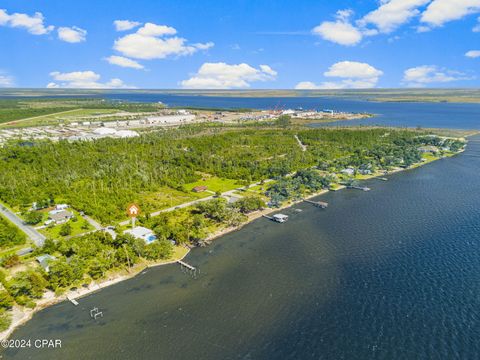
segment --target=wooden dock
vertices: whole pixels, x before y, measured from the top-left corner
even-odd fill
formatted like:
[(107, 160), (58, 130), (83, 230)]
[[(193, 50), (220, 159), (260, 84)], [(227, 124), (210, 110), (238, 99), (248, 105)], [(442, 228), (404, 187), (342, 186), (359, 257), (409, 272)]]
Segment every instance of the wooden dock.
[(311, 204), (317, 207), (324, 209), (328, 207), (328, 203), (327, 202), (317, 201), (317, 202), (306, 199), (303, 200), (303, 201)]
[(79, 305), (78, 301), (74, 300), (76, 299), (70, 298), (68, 295), (67, 298), (73, 305), (77, 306)]
[(196, 269), (195, 267), (181, 260), (178, 260), (177, 263), (178, 263), (182, 266), (185, 267), (190, 270), (195, 271)]

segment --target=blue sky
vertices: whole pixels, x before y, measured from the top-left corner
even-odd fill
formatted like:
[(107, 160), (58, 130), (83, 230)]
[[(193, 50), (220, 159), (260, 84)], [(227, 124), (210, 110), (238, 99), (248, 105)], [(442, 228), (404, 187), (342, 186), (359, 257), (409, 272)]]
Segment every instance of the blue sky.
[(119, 88), (126, 87), (149, 88), (307, 88), (480, 87), (480, 0), (428, 0), (286, 1), (148, 1), (144, 0), (128, 1), (53, 1), (1, 0), (0, 8), (0, 87), (47, 87)]

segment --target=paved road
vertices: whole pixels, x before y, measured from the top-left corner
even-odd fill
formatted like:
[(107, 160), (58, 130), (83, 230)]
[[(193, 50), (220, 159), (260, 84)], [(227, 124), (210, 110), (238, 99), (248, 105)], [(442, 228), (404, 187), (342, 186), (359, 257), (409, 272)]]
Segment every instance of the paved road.
[(100, 224), (89, 216), (87, 215), (82, 215), (83, 218), (94, 227), (96, 231), (104, 231), (108, 233), (112, 236), (113, 239), (115, 239), (117, 235), (114, 230), (102, 227), (101, 224)]
[(19, 218), (16, 214), (11, 211), (2, 204), (0, 202), (0, 213), (15, 225), (21, 230), (34, 242), (36, 246), (41, 247), (43, 246), (45, 241), (46, 237), (33, 228), (25, 224), (24, 224), (23, 220)]
[[(216, 197), (213, 195), (207, 197), (180, 204), (179, 205), (168, 208), (158, 211), (151, 213), (150, 216), (157, 216), (163, 213), (172, 211), (178, 209), (187, 207), (192, 206), (201, 202), (208, 201), (213, 199)], [(232, 190), (227, 191), (221, 194), (222, 197), (242, 197), (239, 195), (233, 192), (246, 189), (244, 187), (240, 187)], [(131, 220), (125, 220), (127, 221), (120, 222), (119, 225), (124, 226), (129, 224)], [(261, 184), (261, 182), (257, 182), (250, 185), (249, 188)], [(272, 179), (268, 179), (263, 182), (266, 183), (273, 181)]]
[[(211, 200), (215, 198), (216, 197), (212, 195), (207, 197), (188, 202), (180, 204), (176, 206), (168, 208), (158, 211), (151, 213), (150, 216), (157, 216), (165, 212), (169, 212), (174, 210), (191, 206), (201, 202)], [(128, 220), (118, 223), (122, 226), (128, 225), (131, 221), (132, 220)]]
[(75, 109), (64, 111), (48, 114), (31, 117), (22, 119), (14, 120), (7, 123), (1, 124), (0, 125), (0, 126), (5, 125), (9, 125), (13, 123), (15, 123), (27, 121), (45, 117), (48, 116), (58, 115), (72, 112), (77, 111), (82, 109), (78, 108), (76, 109)]

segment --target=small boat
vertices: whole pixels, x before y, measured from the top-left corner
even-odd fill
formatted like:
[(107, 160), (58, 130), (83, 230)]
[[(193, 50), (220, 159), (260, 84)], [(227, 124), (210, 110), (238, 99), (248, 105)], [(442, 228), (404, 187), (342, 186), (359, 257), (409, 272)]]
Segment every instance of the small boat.
[(284, 214), (276, 214), (274, 215), (273, 216), (273, 220), (277, 222), (282, 223), (286, 222), (288, 220), (288, 216)]

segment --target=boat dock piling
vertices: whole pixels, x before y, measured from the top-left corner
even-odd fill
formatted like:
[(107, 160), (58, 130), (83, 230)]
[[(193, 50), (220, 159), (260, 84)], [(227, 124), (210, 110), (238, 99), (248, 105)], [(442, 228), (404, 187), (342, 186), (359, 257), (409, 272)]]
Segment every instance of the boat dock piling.
[(96, 307), (94, 307), (94, 308), (90, 310), (90, 315), (92, 319), (96, 320), (98, 316), (99, 317), (103, 317), (103, 312), (101, 311)]
[(324, 209), (328, 207), (328, 203), (326, 202), (319, 201), (317, 202), (305, 199), (303, 201), (311, 204), (317, 207)]

